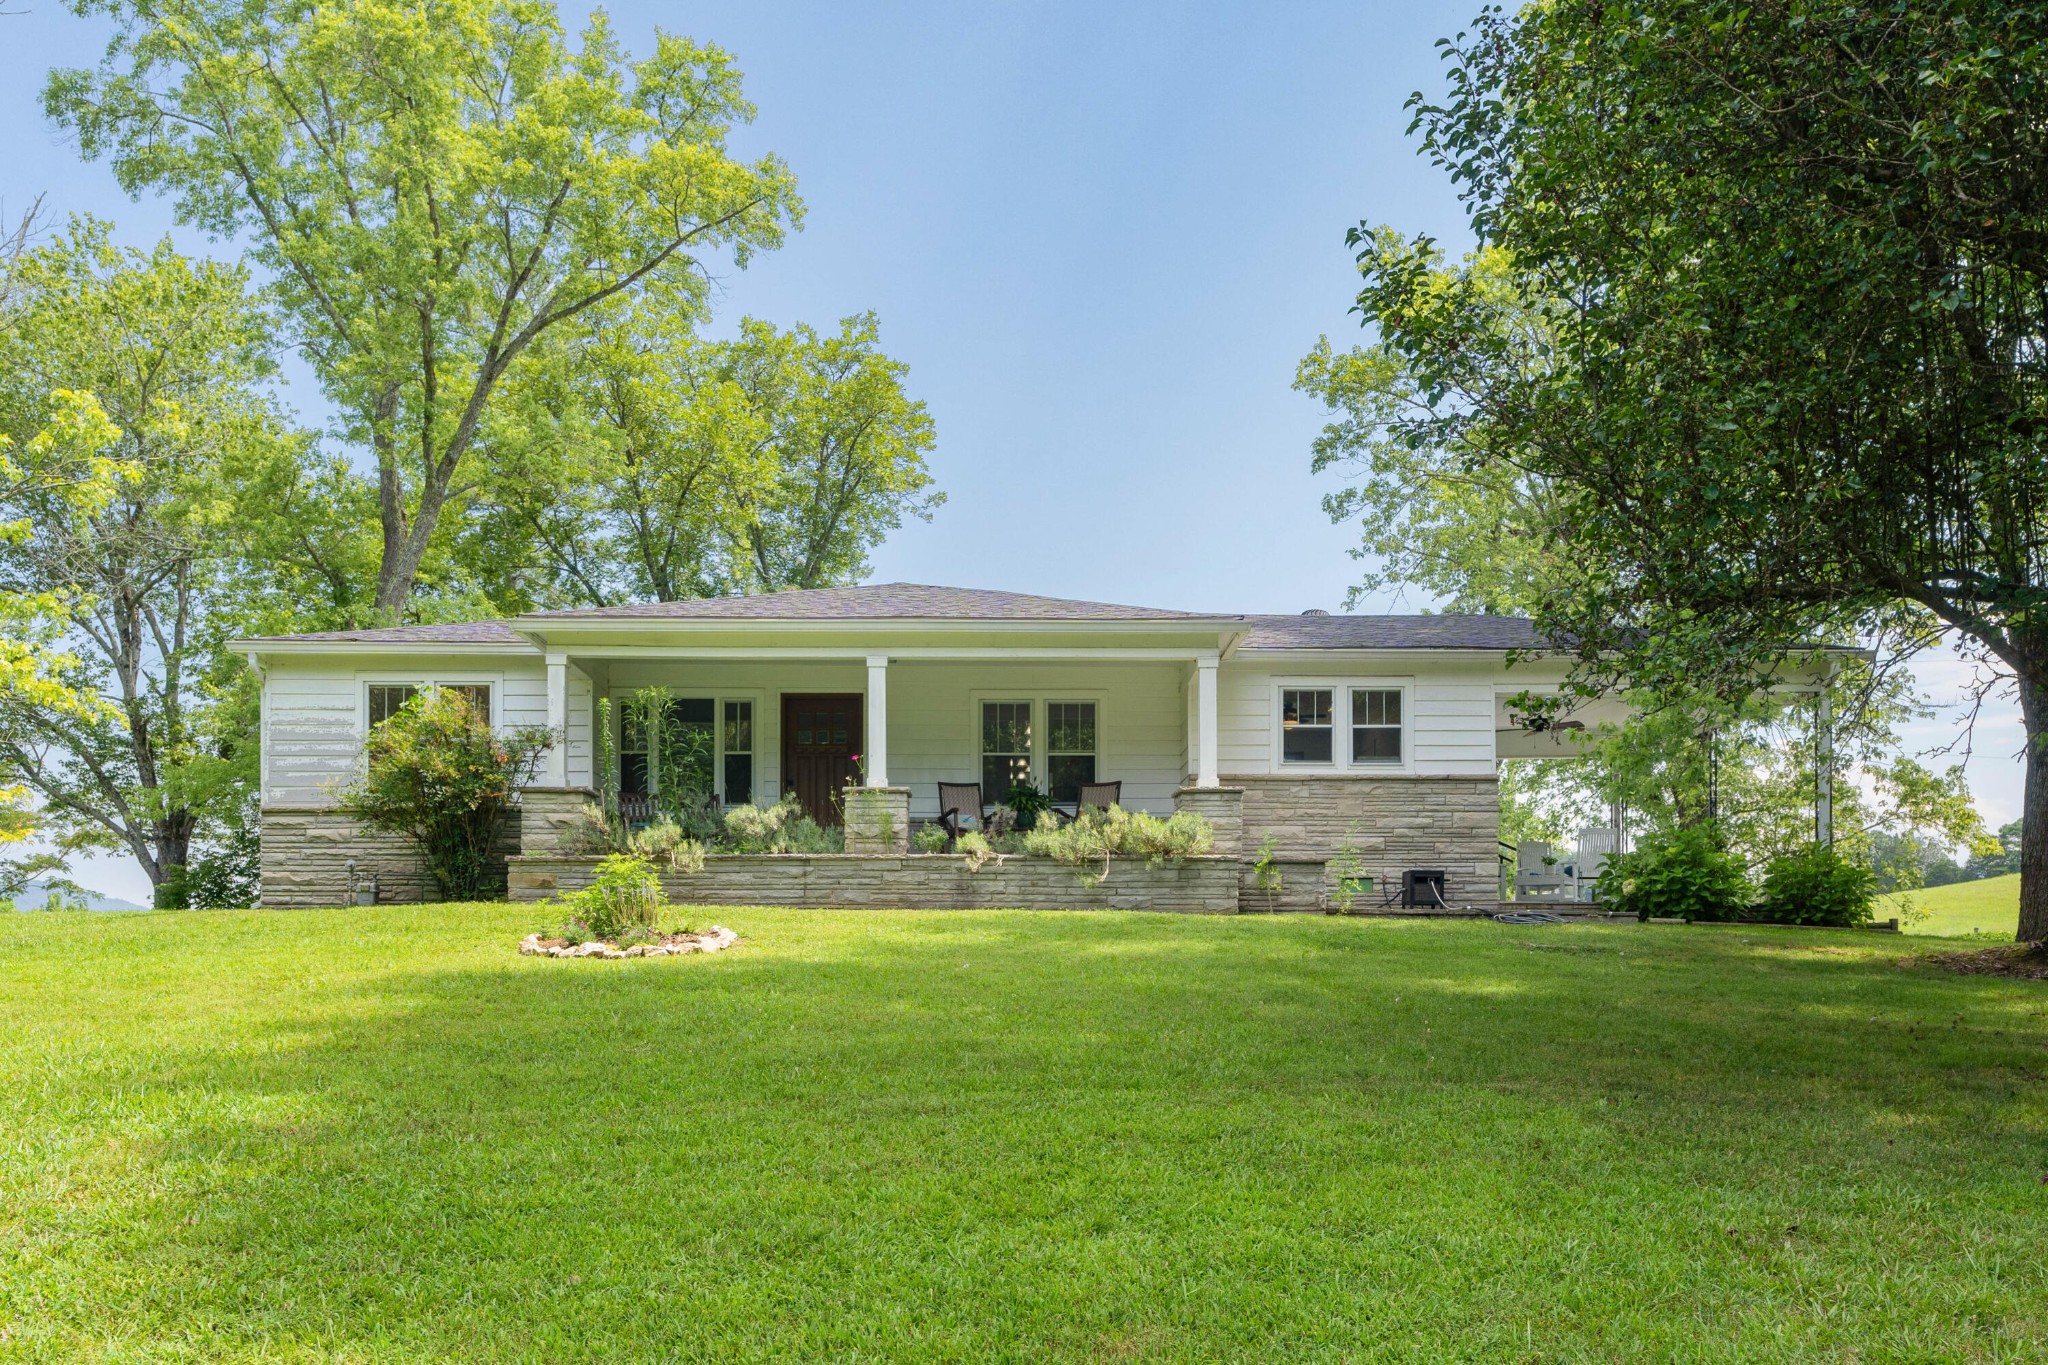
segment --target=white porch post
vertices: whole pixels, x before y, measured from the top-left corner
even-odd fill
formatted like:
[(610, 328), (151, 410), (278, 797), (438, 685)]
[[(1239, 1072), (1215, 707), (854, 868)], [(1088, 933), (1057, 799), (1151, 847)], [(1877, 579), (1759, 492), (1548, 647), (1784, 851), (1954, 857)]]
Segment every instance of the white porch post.
[(559, 787), (567, 786), (567, 655), (562, 653), (550, 653), (545, 656), (546, 670), (546, 724), (556, 740), (545, 755), (545, 776), (547, 785)]
[(1816, 843), (1827, 848), (1833, 844), (1832, 811), (1833, 784), (1832, 775), (1833, 751), (1831, 697), (1828, 683), (1833, 675), (1831, 668), (1829, 680), (1822, 683), (1817, 695), (1816, 736), (1817, 772), (1816, 776), (1815, 831)]
[(888, 787), (887, 766), (887, 679), (888, 657), (884, 655), (871, 655), (867, 657), (866, 732), (864, 737), (865, 785), (871, 788)]
[(1196, 661), (1197, 724), (1197, 742), (1196, 787), (1201, 788), (1214, 788), (1220, 785), (1217, 754), (1218, 738), (1218, 705), (1217, 694), (1218, 656), (1211, 654), (1198, 657)]

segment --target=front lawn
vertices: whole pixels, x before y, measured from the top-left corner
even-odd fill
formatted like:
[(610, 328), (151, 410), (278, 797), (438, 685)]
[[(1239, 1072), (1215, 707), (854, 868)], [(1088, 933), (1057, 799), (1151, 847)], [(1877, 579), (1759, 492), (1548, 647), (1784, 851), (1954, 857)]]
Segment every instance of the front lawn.
[(531, 907), (467, 906), (307, 912), (10, 915), (0, 931), (0, 1358), (87, 1360), (1561, 1360), (2033, 1360), (2048, 1352), (2048, 987), (1897, 964), (1938, 945), (1867, 934), (1621, 924), (1547, 928), (1313, 917), (717, 910), (747, 941), (717, 956), (607, 962), (519, 958), (513, 946), (540, 919)]
[(1906, 932), (1947, 936), (1986, 935), (2009, 942), (2015, 938), (2018, 922), (2020, 879), (2018, 873), (1914, 891), (1879, 901), (1878, 914), (1883, 917), (1905, 914), (1904, 902), (1925, 913), (1901, 924)]

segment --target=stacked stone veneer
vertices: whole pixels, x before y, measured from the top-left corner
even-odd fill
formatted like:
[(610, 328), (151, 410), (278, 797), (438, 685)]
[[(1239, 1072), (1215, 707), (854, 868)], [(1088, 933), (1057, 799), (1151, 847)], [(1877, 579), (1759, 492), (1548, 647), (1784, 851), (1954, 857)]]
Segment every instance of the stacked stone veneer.
[[(1498, 783), (1491, 777), (1318, 778), (1248, 776), (1229, 780), (1243, 789), (1241, 857), (1245, 860), (1243, 905), (1247, 909), (1330, 909), (1331, 890), (1340, 869), (1328, 865), (1350, 846), (1358, 871), (1372, 877), (1382, 892), (1353, 906), (1357, 910), (1378, 909), (1385, 888), (1398, 887), (1404, 870), (1441, 869), (1448, 873), (1447, 900), (1455, 907), (1490, 910), (1498, 902)], [(1266, 839), (1275, 840), (1274, 863), (1282, 885), (1273, 895), (1256, 886), (1252, 862)]]
[(848, 854), (903, 854), (908, 853), (911, 823), (909, 812), (911, 791), (903, 787), (870, 787), (848, 785), (842, 792), (845, 846)]
[[(358, 880), (376, 877), (379, 903), (415, 903), (440, 899), (438, 889), (409, 838), (365, 830), (354, 819), (330, 807), (270, 807), (262, 809), (260, 831), (261, 903), (267, 908), (307, 908), (354, 903), (348, 876), (351, 862)], [(491, 870), (491, 894), (501, 893), (505, 886), (506, 858), (521, 851), (521, 824), (515, 813), (501, 829)]]
[[(708, 859), (702, 872), (663, 874), (668, 897), (681, 904), (926, 908), (1120, 909), (1229, 914), (1238, 908), (1239, 865), (1236, 858), (1209, 856), (1154, 868), (1140, 861), (1115, 860), (1104, 882), (1091, 886), (1078, 870), (1038, 858), (1010, 857), (972, 870), (960, 855), (835, 855), (720, 855)], [(588, 857), (522, 856), (510, 860), (510, 899), (533, 902), (589, 885), (597, 862)]]

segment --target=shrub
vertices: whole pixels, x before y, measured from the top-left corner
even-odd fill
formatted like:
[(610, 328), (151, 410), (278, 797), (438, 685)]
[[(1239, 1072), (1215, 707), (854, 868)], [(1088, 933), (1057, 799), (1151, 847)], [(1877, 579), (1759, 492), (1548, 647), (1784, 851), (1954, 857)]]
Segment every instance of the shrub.
[(1213, 830), (1206, 820), (1192, 812), (1178, 812), (1167, 820), (1142, 812), (1127, 812), (1115, 804), (1104, 811), (1084, 810), (1077, 819), (1060, 824), (1043, 823), (1024, 837), (1025, 851), (1074, 867), (1102, 864), (1096, 881), (1106, 878), (1112, 856), (1144, 857), (1154, 866), (1208, 853), (1213, 847)]
[(912, 846), (917, 852), (927, 854), (941, 854), (947, 851), (951, 840), (945, 829), (938, 825), (925, 825), (918, 829), (912, 839)]
[(725, 813), (723, 845), (731, 852), (745, 854), (792, 853), (831, 853), (844, 851), (844, 830), (823, 828), (804, 813), (796, 795), (788, 793), (773, 807), (737, 806)]
[(705, 850), (702, 844), (689, 836), (683, 827), (667, 817), (663, 818), (634, 833), (627, 840), (629, 853), (652, 862), (664, 860), (670, 869), (693, 873), (703, 871)]
[(572, 912), (573, 920), (586, 927), (591, 938), (614, 940), (634, 925), (652, 930), (665, 903), (660, 881), (654, 867), (641, 856), (615, 854), (603, 858), (591, 887), (564, 895), (563, 902)]
[(965, 831), (954, 844), (955, 851), (966, 856), (966, 867), (969, 872), (977, 872), (990, 861), (1000, 862), (1003, 855), (993, 848), (987, 837), (979, 831)]
[(1709, 827), (1696, 827), (1648, 835), (1632, 852), (1608, 859), (1599, 880), (1600, 901), (1624, 913), (1635, 913), (1639, 919), (1676, 918), (1689, 922), (1739, 919), (1750, 902), (1750, 891), (1742, 862), (1721, 848)]
[(1867, 923), (1871, 918), (1875, 878), (1869, 869), (1841, 857), (1831, 846), (1813, 845), (1799, 852), (1778, 857), (1767, 866), (1757, 917), (1775, 923), (1826, 925), (1846, 927)]
[(1052, 797), (1028, 780), (1013, 783), (999, 805), (1008, 809), (1016, 828), (1027, 832), (1035, 829), (1044, 813), (1052, 807)]
[(530, 779), (554, 736), (544, 727), (523, 727), (500, 736), (461, 693), (435, 688), (413, 697), (401, 711), (369, 732), (364, 773), (341, 793), (340, 808), (370, 828), (411, 838), (445, 899), (480, 900), (488, 888), (492, 852), (511, 809), (514, 787)]

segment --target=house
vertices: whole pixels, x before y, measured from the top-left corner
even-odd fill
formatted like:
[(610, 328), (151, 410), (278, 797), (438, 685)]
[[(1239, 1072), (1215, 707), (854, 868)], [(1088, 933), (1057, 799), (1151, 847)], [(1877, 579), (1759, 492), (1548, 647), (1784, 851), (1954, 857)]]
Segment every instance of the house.
[[(866, 851), (894, 854), (913, 825), (938, 818), (938, 783), (980, 781), (994, 801), (1020, 776), (1067, 797), (1079, 781), (1120, 780), (1124, 806), (1163, 814), (1193, 808), (1215, 823), (1224, 867), (1203, 872), (1202, 908), (1234, 908), (1241, 888), (1279, 906), (1324, 906), (1334, 859), (1392, 889), (1409, 870), (1436, 871), (1449, 904), (1492, 909), (1499, 891), (1497, 759), (1561, 753), (1558, 739), (1517, 729), (1505, 699), (1558, 684), (1565, 672), (1523, 619), (1456, 615), (1211, 615), (972, 589), (885, 584), (539, 613), (497, 622), (393, 627), (239, 641), (262, 678), (262, 874), (265, 905), (338, 904), (355, 876), (377, 873), (384, 899), (425, 897), (428, 887), (405, 847), (358, 829), (334, 808), (334, 789), (355, 771), (365, 733), (424, 685), (462, 688), (502, 726), (545, 724), (565, 736), (522, 801), (524, 833), (507, 832), (515, 896), (563, 884), (525, 864), (560, 851), (546, 841), (548, 813), (579, 808), (598, 778), (594, 725), (607, 713), (626, 792), (660, 781), (645, 740), (600, 701), (659, 685), (673, 695), (671, 718), (701, 736), (702, 781), (728, 806), (794, 793), (822, 823), (840, 819), (843, 788), (856, 785), (895, 843)], [(836, 883), (779, 864), (730, 894), (840, 900)], [(928, 903), (965, 893), (883, 880), (847, 897)]]

